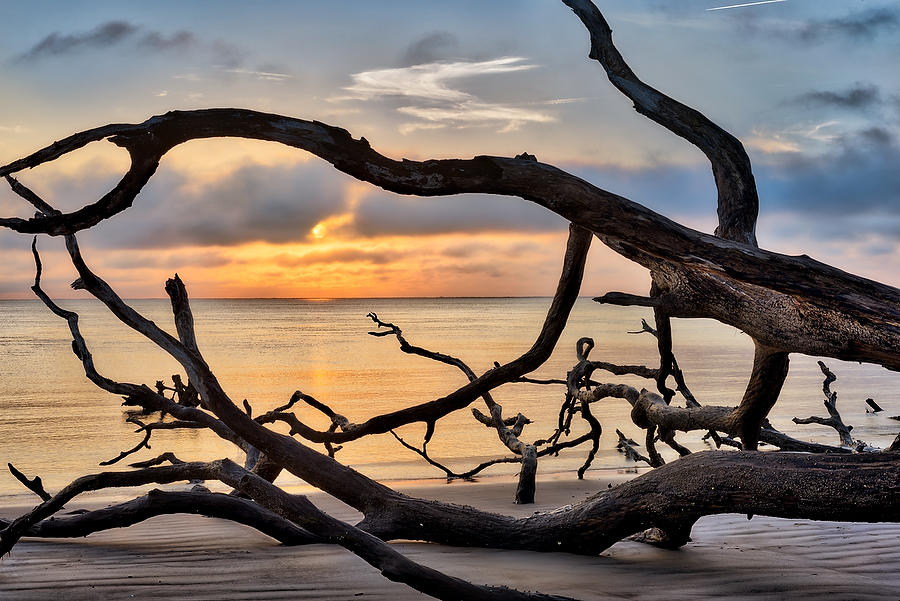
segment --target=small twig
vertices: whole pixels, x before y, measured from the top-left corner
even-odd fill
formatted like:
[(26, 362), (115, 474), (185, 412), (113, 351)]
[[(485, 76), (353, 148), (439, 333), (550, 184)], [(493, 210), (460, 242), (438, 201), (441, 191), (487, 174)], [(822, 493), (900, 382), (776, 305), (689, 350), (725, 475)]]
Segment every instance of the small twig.
[(21, 472), (10, 463), (8, 463), (8, 468), (11, 474), (27, 488), (42, 499), (44, 501), (50, 500), (51, 496), (43, 487), (42, 479), (39, 476), (29, 479)]
[(830, 427), (836, 430), (839, 436), (842, 446), (849, 448), (853, 448), (859, 446), (853, 439), (850, 433), (853, 427), (844, 423), (836, 406), (837, 400), (837, 392), (831, 391), (831, 385), (837, 378), (822, 361), (818, 361), (819, 368), (825, 376), (823, 383), (823, 391), (826, 397), (823, 403), (829, 414), (829, 418), (824, 418), (816, 416), (812, 416), (803, 419), (794, 417), (792, 421), (796, 424), (809, 424), (813, 423)]
[(121, 451), (118, 456), (112, 459), (100, 462), (99, 465), (104, 466), (112, 465), (144, 448), (150, 449), (149, 441), (152, 434), (152, 429), (135, 418), (130, 416), (126, 421), (138, 424), (140, 427), (136, 432), (144, 431), (146, 436), (136, 445), (132, 449)]
[(626, 458), (636, 463), (639, 461), (643, 461), (650, 465), (650, 460), (638, 452), (636, 448), (639, 444), (626, 437), (618, 428), (616, 431), (619, 439), (616, 448), (621, 452), (625, 454)]
[(140, 462), (129, 464), (130, 467), (139, 468), (146, 468), (160, 465), (167, 462), (173, 465), (180, 465), (186, 463), (177, 457), (171, 452), (166, 452), (154, 458)]

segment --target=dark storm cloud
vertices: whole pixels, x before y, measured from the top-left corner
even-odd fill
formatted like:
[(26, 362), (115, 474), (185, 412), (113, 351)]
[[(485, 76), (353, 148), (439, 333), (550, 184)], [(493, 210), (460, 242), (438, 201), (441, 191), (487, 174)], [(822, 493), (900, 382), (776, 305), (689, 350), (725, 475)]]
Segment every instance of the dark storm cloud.
[(451, 33), (444, 31), (437, 31), (426, 35), (411, 43), (406, 49), (400, 61), (400, 66), (409, 66), (430, 63), (445, 59), (451, 58), (450, 54), (458, 48), (458, 39)]
[(855, 41), (862, 41), (873, 38), (882, 32), (896, 30), (900, 24), (900, 10), (893, 8), (878, 8), (861, 11), (837, 18), (810, 21), (801, 27), (798, 32), (800, 40), (808, 42), (816, 42), (826, 37), (837, 36), (846, 38)]
[(369, 237), (383, 235), (424, 235), (464, 232), (501, 231), (560, 231), (565, 229), (567, 223), (562, 218), (543, 208), (518, 198), (481, 195), (466, 195), (432, 198), (415, 198), (396, 195), (378, 190), (370, 193), (363, 197), (356, 208), (355, 226), (358, 234)]
[(818, 90), (808, 92), (798, 96), (791, 101), (792, 103), (810, 106), (825, 106), (849, 109), (867, 109), (882, 104), (882, 98), (879, 89), (876, 85), (856, 83), (853, 87), (843, 90), (836, 91)]
[(139, 27), (124, 21), (109, 21), (86, 33), (72, 34), (51, 33), (29, 49), (17, 57), (17, 61), (31, 61), (47, 57), (62, 55), (87, 49), (108, 47), (119, 43), (132, 36), (138, 31)]

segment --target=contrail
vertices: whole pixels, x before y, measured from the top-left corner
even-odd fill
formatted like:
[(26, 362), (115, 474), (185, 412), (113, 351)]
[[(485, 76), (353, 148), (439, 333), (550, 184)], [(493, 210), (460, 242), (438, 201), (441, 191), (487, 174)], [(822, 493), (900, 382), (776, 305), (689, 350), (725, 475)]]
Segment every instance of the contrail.
[(714, 11), (721, 10), (744, 7), (758, 5), (773, 3), (778, 3), (788, 1), (786, 0), (763, 0), (759, 1), (753, 2), (717, 7), (705, 9), (708, 11)]

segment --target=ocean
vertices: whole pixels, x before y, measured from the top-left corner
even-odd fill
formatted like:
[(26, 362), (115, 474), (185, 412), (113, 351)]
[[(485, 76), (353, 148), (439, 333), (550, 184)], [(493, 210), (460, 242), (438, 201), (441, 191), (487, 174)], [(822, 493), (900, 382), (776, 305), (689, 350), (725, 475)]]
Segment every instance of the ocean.
[[(375, 325), (365, 316), (372, 310), (384, 321), (398, 325), (410, 343), (461, 358), (479, 374), (528, 350), (540, 329), (550, 298), (416, 298), (406, 299), (199, 299), (192, 302), (200, 348), (222, 385), (237, 403), (246, 398), (257, 415), (285, 402), (299, 388), (357, 423), (377, 414), (442, 397), (467, 381), (456, 368), (402, 353), (395, 338), (369, 336)], [(148, 448), (109, 468), (97, 466), (141, 441), (118, 398), (94, 387), (85, 377), (80, 362), (72, 353), (67, 325), (36, 300), (0, 301), (0, 458), (31, 476), (40, 475), (49, 491), (56, 491), (76, 477), (102, 469), (126, 469), (125, 464), (172, 451), (184, 461), (229, 457), (242, 461), (242, 452), (208, 432), (193, 430), (156, 431)], [(703, 319), (674, 321), (675, 354), (693, 393), (704, 404), (738, 404), (750, 371), (753, 351), (750, 338), (733, 328)], [(533, 377), (562, 378), (575, 363), (575, 340), (591, 335), (596, 344), (590, 358), (625, 364), (657, 365), (656, 340), (647, 334), (628, 334), (653, 317), (649, 309), (603, 306), (581, 297), (553, 356)], [(113, 379), (151, 385), (179, 372), (178, 365), (155, 346), (114, 319), (98, 301), (73, 299), (59, 304), (80, 314), (80, 323), (99, 372)], [(878, 367), (827, 359), (826, 363), (837, 376), (838, 407), (856, 437), (876, 446), (887, 446), (900, 428), (900, 423), (887, 417), (900, 414), (900, 375)], [(784, 392), (769, 418), (777, 428), (800, 439), (837, 445), (835, 431), (819, 425), (795, 425), (790, 418), (824, 415), (822, 377), (815, 358), (794, 355)], [(492, 430), (476, 422), (467, 408), (441, 419), (428, 449), (431, 456), (459, 472), (490, 458), (509, 455)], [(389, 433), (346, 443), (336, 458), (374, 478), (383, 480), (444, 479), (443, 474), (403, 447)], [(561, 385), (511, 384), (493, 392), (508, 417), (520, 412), (532, 420), (520, 438), (530, 442), (552, 434), (564, 391)], [(630, 423), (629, 407), (624, 400), (608, 399), (591, 406), (604, 429), (594, 469), (629, 469), (632, 465), (615, 449), (617, 428), (642, 443), (641, 431)], [(575, 474), (589, 449), (587, 445), (539, 461), (539, 473)], [(174, 334), (168, 300), (131, 300), (132, 306)], [(0, 497), (28, 499), (29, 493), (7, 472), (0, 473)], [(653, 388), (652, 381), (595, 372), (596, 380)], [(323, 429), (329, 425), (319, 412), (298, 406), (300, 420)], [(425, 427), (415, 423), (396, 432), (411, 444), (420, 444)], [(678, 440), (694, 450), (709, 448), (698, 433), (680, 433)], [(482, 477), (516, 474), (516, 464), (500, 464), (482, 472)], [(879, 415), (866, 414), (864, 400), (871, 396), (886, 410)], [(303, 483), (287, 474), (278, 481), (292, 490), (303, 490)], [(585, 431), (577, 421), (572, 436)], [(485, 409), (480, 399), (471, 406)]]

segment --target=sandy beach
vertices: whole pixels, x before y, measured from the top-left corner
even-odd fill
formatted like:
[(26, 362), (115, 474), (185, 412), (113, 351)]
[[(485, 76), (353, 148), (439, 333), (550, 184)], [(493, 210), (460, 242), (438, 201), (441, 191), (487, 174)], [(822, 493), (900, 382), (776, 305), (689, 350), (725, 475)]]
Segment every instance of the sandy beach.
[[(618, 543), (598, 557), (456, 548), (420, 543), (396, 543), (397, 549), (417, 561), (478, 583), (502, 585), (586, 599), (824, 599), (897, 600), (900, 596), (900, 524), (850, 524), (727, 515), (702, 518), (694, 528), (691, 543), (676, 552), (628, 541)], [(0, 564), (0, 598), (14, 600), (85, 599), (368, 599), (407, 600), (428, 598), (405, 586), (390, 582), (363, 561), (339, 547), (324, 545), (285, 547), (251, 529), (225, 521), (189, 515), (157, 517), (129, 528), (109, 531), (74, 540), (22, 540)], [(583, 481), (557, 477), (540, 482), (537, 505), (523, 507), (512, 504), (512, 483), (491, 479), (476, 483), (441, 484), (414, 482), (397, 486), (409, 494), (459, 503), (519, 516), (572, 503), (629, 476), (613, 472)], [(354, 510), (322, 493), (310, 497), (330, 514), (350, 521), (359, 515)], [(0, 515), (11, 518), (28, 508), (3, 506)], [(98, 506), (98, 502), (75, 503), (68, 508)]]

